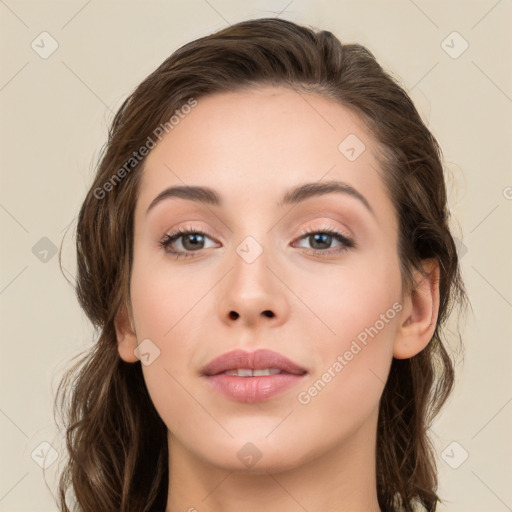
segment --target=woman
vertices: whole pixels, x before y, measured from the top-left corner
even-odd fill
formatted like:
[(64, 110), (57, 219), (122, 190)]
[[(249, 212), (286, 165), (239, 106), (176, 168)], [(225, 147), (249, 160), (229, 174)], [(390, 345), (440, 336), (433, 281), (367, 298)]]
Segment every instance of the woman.
[[(466, 302), (455, 246), (450, 230), (440, 148), (405, 92), (379, 65), (369, 51), (358, 44), (342, 44), (330, 32), (318, 32), (278, 18), (245, 21), (181, 47), (138, 86), (116, 114), (94, 181), (80, 211), (77, 230), (78, 272), (77, 295), (81, 305), (100, 333), (96, 345), (68, 374), (59, 387), (60, 406), (66, 413), (68, 462), (60, 481), (61, 510), (116, 511), (362, 511), (435, 510), (438, 501), (435, 459), (426, 431), (453, 387), (454, 368), (442, 341), (442, 327), (453, 304)], [(66, 491), (72, 491), (76, 509), (66, 503)]]

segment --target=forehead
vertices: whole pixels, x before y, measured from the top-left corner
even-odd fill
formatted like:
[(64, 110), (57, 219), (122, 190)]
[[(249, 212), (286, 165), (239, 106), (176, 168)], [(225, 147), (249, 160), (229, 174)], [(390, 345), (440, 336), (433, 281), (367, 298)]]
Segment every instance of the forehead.
[(217, 189), (222, 197), (244, 199), (247, 205), (257, 201), (260, 206), (276, 204), (283, 191), (299, 183), (326, 180), (343, 180), (362, 192), (374, 202), (385, 202), (387, 198), (379, 173), (380, 166), (376, 154), (376, 141), (356, 113), (339, 103), (317, 94), (307, 94), (280, 86), (267, 86), (232, 92), (217, 93), (198, 98), (197, 103), (158, 143), (146, 158), (140, 189), (138, 209), (146, 208), (157, 194), (170, 185), (202, 185)]

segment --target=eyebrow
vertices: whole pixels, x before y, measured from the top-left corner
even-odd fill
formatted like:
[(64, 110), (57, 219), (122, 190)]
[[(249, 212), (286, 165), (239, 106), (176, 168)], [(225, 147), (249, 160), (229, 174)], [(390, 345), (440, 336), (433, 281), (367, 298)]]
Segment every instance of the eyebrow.
[[(325, 182), (317, 182), (302, 184), (288, 191), (282, 199), (276, 204), (280, 207), (292, 204), (296, 204), (310, 198), (333, 193), (340, 193), (348, 195), (360, 201), (372, 215), (375, 215), (371, 206), (365, 197), (351, 185), (341, 181), (329, 181)], [(199, 186), (171, 186), (158, 194), (153, 200), (147, 209), (146, 214), (159, 203), (165, 199), (174, 198), (180, 198), (197, 202), (201, 202), (215, 206), (221, 206), (222, 202), (221, 198), (217, 192), (209, 187)]]

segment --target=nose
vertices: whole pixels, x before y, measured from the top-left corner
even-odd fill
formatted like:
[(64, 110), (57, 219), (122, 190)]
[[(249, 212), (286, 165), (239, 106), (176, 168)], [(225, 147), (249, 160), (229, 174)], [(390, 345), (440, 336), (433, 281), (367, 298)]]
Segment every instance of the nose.
[(249, 263), (237, 254), (233, 260), (233, 267), (224, 281), (221, 292), (222, 296), (219, 307), (222, 321), (230, 326), (237, 325), (256, 327), (261, 324), (275, 327), (283, 324), (289, 316), (289, 304), (286, 292), (286, 287), (283, 283), (286, 279), (276, 277), (279, 273), (277, 268), (270, 268), (265, 251), (254, 261)]

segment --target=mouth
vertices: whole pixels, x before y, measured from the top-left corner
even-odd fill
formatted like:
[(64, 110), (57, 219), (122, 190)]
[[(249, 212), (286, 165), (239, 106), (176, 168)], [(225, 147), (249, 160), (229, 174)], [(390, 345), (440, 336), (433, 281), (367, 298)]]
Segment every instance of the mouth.
[(257, 402), (267, 400), (298, 384), (307, 373), (307, 370), (279, 353), (273, 351), (260, 349), (254, 352), (247, 352), (240, 350), (231, 351), (216, 358), (203, 368), (201, 372), (202, 376), (206, 377), (213, 390), (232, 400), (243, 402)]
[(209, 362), (201, 371), (202, 375), (209, 376), (224, 374), (235, 375), (241, 377), (248, 377), (270, 375), (285, 373), (295, 375), (302, 375), (308, 372), (307, 370), (279, 353), (273, 351), (262, 349), (252, 352), (248, 352), (238, 349), (225, 353)]
[(239, 377), (252, 377), (272, 375), (284, 373), (288, 373), (280, 369), (276, 368), (255, 369), (245, 368), (243, 369), (239, 368), (225, 371), (220, 373), (226, 375), (233, 375)]

